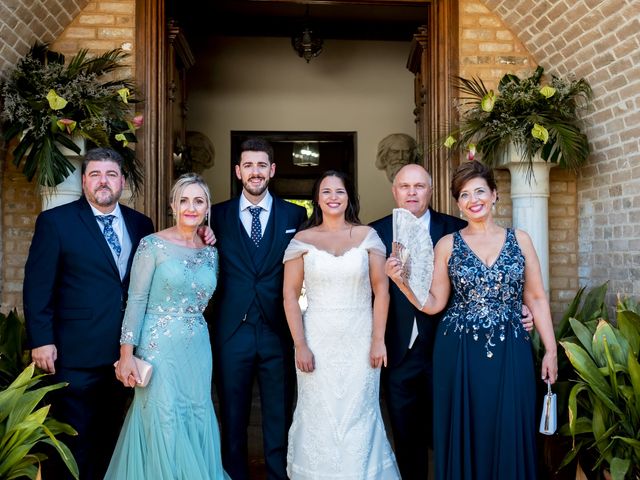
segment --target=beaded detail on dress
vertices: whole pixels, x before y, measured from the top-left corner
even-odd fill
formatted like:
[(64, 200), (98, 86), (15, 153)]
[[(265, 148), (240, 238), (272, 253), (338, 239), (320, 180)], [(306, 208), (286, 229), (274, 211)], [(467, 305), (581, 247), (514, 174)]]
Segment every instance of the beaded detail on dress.
[(483, 341), (488, 359), (493, 357), (493, 348), (497, 341), (505, 341), (510, 334), (516, 337), (523, 334), (527, 340), (528, 336), (521, 323), (522, 294), (524, 287), (524, 272), (525, 260), (519, 246), (513, 229), (506, 229), (505, 242), (497, 259), (492, 265), (488, 266), (482, 262), (466, 243), (459, 232), (454, 233), (452, 254), (449, 261), (448, 268), (453, 290), (451, 305), (442, 321), (445, 335), (454, 333), (471, 335), (474, 341)]
[[(194, 249), (174, 244), (153, 234), (141, 240), (133, 261), (137, 264), (136, 277), (132, 278), (126, 315), (123, 321), (120, 343), (138, 345), (141, 335), (142, 319), (146, 316), (155, 320), (146, 322), (148, 344), (139, 346), (150, 354), (146, 359), (153, 359), (158, 349), (157, 339), (161, 336), (169, 337), (176, 333), (182, 336), (193, 336), (195, 328), (201, 327), (206, 324), (202, 315), (216, 286), (216, 277), (208, 273), (217, 269), (217, 250), (213, 247)], [(153, 275), (157, 269), (161, 274)]]

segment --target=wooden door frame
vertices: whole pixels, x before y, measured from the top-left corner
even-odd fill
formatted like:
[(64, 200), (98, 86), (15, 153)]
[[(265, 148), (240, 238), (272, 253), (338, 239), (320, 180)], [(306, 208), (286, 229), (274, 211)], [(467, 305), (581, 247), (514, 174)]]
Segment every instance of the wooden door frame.
[(459, 29), (458, 25), (459, 7), (457, 0), (434, 0), (427, 7), (427, 24), (419, 29), (413, 39), (407, 67), (415, 76), (415, 101), (416, 107), (414, 111), (417, 130), (416, 134), (417, 141), (423, 152), (423, 164), (430, 173), (433, 181), (433, 191), (431, 205), (434, 209), (451, 214), (458, 213), (449, 191), (452, 172), (455, 166), (443, 148), (438, 148), (437, 144), (446, 130), (456, 121), (456, 113), (453, 107), (454, 91), (450, 80), (459, 73)]
[[(143, 197), (137, 201), (137, 207), (151, 217), (158, 230), (166, 226), (166, 200), (171, 186), (172, 162), (166, 139), (168, 85), (167, 76), (168, 33), (164, 0), (136, 0), (136, 76), (144, 103), (145, 126), (141, 132), (135, 153), (142, 159), (144, 172)], [(437, 139), (439, 130), (453, 124), (456, 115), (452, 108), (454, 95), (450, 79), (458, 72), (458, 29), (459, 9), (458, 0), (433, 0), (427, 6), (427, 25), (418, 44), (420, 48), (419, 63), (423, 78), (422, 86), (416, 85), (422, 105), (416, 112), (418, 124), (422, 130), (417, 132), (418, 140), (422, 139), (425, 153), (425, 165), (431, 172), (434, 182), (434, 196), (431, 204), (440, 211), (451, 212), (455, 209), (449, 193), (449, 185), (453, 166), (442, 149), (428, 148)], [(410, 55), (408, 67), (413, 71), (417, 66)]]
[(136, 203), (137, 208), (142, 210), (152, 219), (157, 230), (166, 228), (167, 206), (171, 173), (171, 161), (170, 154), (167, 150), (166, 136), (167, 114), (166, 108), (167, 96), (167, 30), (164, 0), (136, 0), (136, 76), (138, 88), (144, 101), (143, 108), (145, 122), (136, 147), (136, 154), (142, 161), (144, 174), (142, 196)]

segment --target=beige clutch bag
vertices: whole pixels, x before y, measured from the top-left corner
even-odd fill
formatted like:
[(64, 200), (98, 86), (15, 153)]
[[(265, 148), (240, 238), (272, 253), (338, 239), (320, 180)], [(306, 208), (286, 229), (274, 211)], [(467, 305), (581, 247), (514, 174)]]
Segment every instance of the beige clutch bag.
[(146, 387), (148, 384), (151, 378), (153, 370), (153, 366), (150, 363), (135, 356), (133, 357), (140, 376), (141, 382), (136, 386), (141, 387)]
[[(141, 387), (146, 387), (148, 384), (151, 378), (153, 370), (153, 366), (148, 362), (135, 356), (133, 358), (141, 380), (136, 386)], [(116, 368), (119, 362), (117, 361), (113, 364)]]

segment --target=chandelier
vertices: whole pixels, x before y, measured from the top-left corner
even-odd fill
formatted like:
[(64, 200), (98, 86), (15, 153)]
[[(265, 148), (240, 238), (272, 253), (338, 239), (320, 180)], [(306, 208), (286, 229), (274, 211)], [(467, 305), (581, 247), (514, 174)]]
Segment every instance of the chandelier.
[(313, 31), (306, 25), (303, 30), (298, 34), (293, 36), (291, 40), (293, 49), (297, 52), (298, 56), (304, 58), (308, 64), (310, 59), (318, 56), (322, 51), (323, 40), (313, 33)]
[(319, 166), (319, 150), (317, 142), (295, 142), (292, 155), (293, 159), (293, 164), (296, 166)]

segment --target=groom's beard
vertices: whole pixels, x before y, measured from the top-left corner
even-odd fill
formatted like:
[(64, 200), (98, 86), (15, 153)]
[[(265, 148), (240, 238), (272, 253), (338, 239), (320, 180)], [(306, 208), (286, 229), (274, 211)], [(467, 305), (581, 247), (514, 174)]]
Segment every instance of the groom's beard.
[[(259, 196), (263, 194), (267, 190), (270, 178), (261, 176), (262, 175), (256, 175), (258, 176), (253, 176), (242, 182), (243, 184), (243, 188), (249, 193), (254, 196)], [(250, 183), (251, 179), (259, 178), (264, 181), (259, 185), (255, 186)]]

